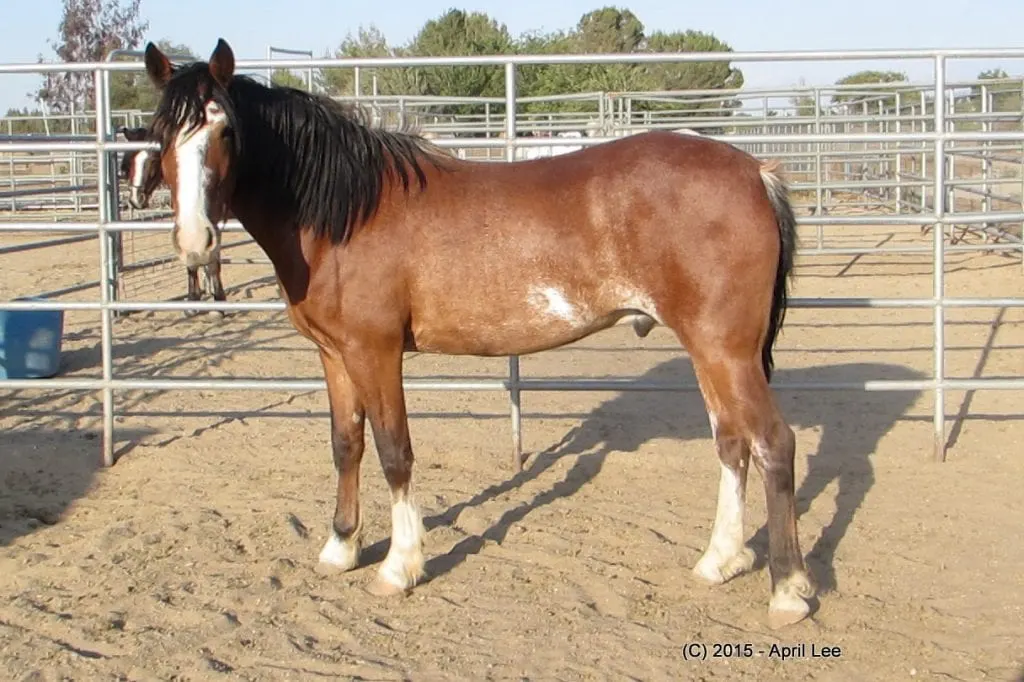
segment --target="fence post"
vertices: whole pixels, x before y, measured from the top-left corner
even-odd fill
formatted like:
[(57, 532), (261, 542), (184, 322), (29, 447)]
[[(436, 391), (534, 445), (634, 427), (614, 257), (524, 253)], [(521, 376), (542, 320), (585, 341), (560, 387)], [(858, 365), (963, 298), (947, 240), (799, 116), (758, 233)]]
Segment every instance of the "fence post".
[[(822, 143), (814, 142), (815, 185), (815, 215), (820, 217), (823, 212), (822, 186), (823, 182), (822, 169)], [(821, 134), (820, 92), (819, 88), (813, 88), (813, 109), (814, 121), (812, 131), (816, 134)], [(819, 250), (823, 249), (823, 238), (824, 226), (819, 223), (816, 227), (816, 236), (817, 246)]]
[[(921, 115), (921, 132), (927, 132), (927, 111), (926, 92), (923, 87), (919, 94)], [(927, 146), (922, 144), (920, 156), (920, 166), (922, 178), (927, 180)], [(920, 209), (921, 214), (927, 213), (927, 185), (921, 186)], [(941, 226), (936, 225), (934, 229), (942, 229)]]
[[(992, 145), (991, 140), (986, 140), (982, 145), (982, 161), (981, 165), (982, 187), (982, 213), (989, 214), (992, 210), (992, 203), (991, 198), (992, 188), (990, 184), (992, 169)], [(992, 95), (987, 86), (982, 83), (981, 88), (981, 95), (980, 110), (983, 115), (981, 123), (982, 132), (988, 133), (993, 131), (991, 114), (993, 110), (990, 99)], [(987, 240), (993, 224), (987, 222), (982, 225)]]
[[(522, 469), (521, 406), (521, 394), (519, 384), (520, 377), (519, 356), (509, 356), (509, 390), (512, 427), (513, 455), (513, 470), (518, 474)], [(515, 141), (517, 131), (516, 120), (516, 97), (517, 89), (515, 64), (511, 62), (505, 64), (505, 104), (506, 162), (515, 161), (516, 146)]]
[[(896, 215), (900, 215), (902, 211), (903, 198), (902, 189), (903, 167), (902, 169), (902, 154), (903, 142), (895, 142), (895, 164), (893, 177), (895, 181), (895, 211)], [(895, 131), (897, 135), (902, 134), (902, 108), (901, 93), (897, 90), (895, 93)]]
[[(108, 166), (107, 150), (102, 147), (107, 137), (107, 119), (108, 91), (104, 68), (95, 70), (95, 92), (97, 159), (98, 236), (100, 255), (101, 335), (102, 374), (104, 382), (112, 381), (112, 327), (111, 310), (107, 307), (112, 301), (111, 289), (114, 283), (112, 277), (112, 246), (106, 226), (109, 220)], [(114, 417), (113, 390), (108, 383), (102, 390), (103, 416), (102, 461), (108, 467), (114, 464)]]
[(945, 191), (945, 144), (946, 126), (945, 103), (945, 57), (937, 54), (934, 65), (935, 80), (934, 121), (936, 136), (934, 146), (935, 183), (934, 188), (934, 211), (936, 223), (933, 233), (934, 247), (934, 293), (934, 411), (933, 415), (934, 437), (934, 459), (941, 462), (946, 457), (944, 398), (944, 312), (943, 304), (944, 292), (944, 246), (945, 232), (943, 228)]

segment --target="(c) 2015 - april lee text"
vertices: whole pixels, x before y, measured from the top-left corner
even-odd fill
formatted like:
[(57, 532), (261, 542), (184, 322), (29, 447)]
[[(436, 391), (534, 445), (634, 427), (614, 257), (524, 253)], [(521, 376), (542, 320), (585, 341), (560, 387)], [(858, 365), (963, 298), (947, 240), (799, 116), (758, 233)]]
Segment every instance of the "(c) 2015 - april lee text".
[(841, 647), (824, 645), (818, 643), (785, 645), (776, 643), (769, 646), (757, 645), (750, 643), (715, 643), (710, 645), (696, 642), (682, 646), (683, 657), (687, 660), (705, 660), (719, 658), (743, 658), (764, 657), (782, 660), (818, 658), (839, 658), (842, 654)]

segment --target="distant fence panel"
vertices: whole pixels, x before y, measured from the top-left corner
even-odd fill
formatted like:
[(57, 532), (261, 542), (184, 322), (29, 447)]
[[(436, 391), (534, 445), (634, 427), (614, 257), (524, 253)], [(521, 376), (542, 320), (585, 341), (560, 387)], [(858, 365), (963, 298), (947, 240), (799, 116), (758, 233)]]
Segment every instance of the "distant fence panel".
[[(884, 217), (885, 223), (933, 228), (933, 296), (924, 298), (809, 298), (792, 300), (795, 308), (920, 308), (934, 311), (933, 377), (917, 381), (876, 380), (777, 387), (810, 390), (928, 390), (934, 394), (934, 454), (942, 460), (945, 448), (944, 390), (1020, 390), (1024, 379), (951, 379), (945, 374), (944, 310), (955, 307), (1021, 307), (1023, 298), (956, 299), (945, 295), (942, 263), (948, 250), (965, 247), (1024, 251), (1019, 229), (1024, 220), (1021, 196), (1024, 132), (1020, 112), (999, 109), (1020, 81), (962, 87), (946, 80), (946, 64), (950, 59), (992, 57), (1024, 58), (1024, 50), (872, 50), (859, 52), (711, 53), (513, 56), (344, 60), (290, 60), (238, 61), (239, 69), (362, 67), (493, 64), (505, 66), (507, 97), (473, 103), (475, 113), (452, 114), (451, 103), (409, 97), (368, 102), (382, 123), (415, 122), (439, 144), (467, 157), (513, 159), (519, 151), (565, 143), (583, 148), (652, 128), (689, 129), (728, 141), (759, 156), (782, 158), (791, 172), (794, 195), (804, 212), (799, 223), (818, 228), (817, 252), (829, 252), (822, 232), (828, 225), (869, 225)], [(113, 463), (114, 390), (324, 390), (323, 381), (234, 379), (214, 380), (119, 378), (111, 369), (115, 313), (142, 310), (282, 310), (284, 303), (205, 303), (124, 299), (117, 283), (126, 268), (125, 235), (166, 235), (168, 220), (122, 220), (115, 154), (155, 145), (117, 141), (118, 121), (135, 122), (142, 112), (109, 113), (109, 73), (142, 69), (138, 62), (108, 62), (92, 64), (0, 65), (2, 73), (77, 71), (93, 72), (100, 103), (90, 122), (70, 130), (41, 134), (10, 129), (0, 140), (0, 168), (10, 168), (7, 195), (0, 194), (0, 211), (7, 210), (0, 231), (75, 232), (97, 237), (102, 273), (97, 299), (88, 301), (20, 301), (6, 304), (9, 309), (96, 310), (101, 320), (102, 378), (89, 379), (1, 380), (0, 388), (101, 391), (103, 402), (103, 463)], [(918, 59), (933, 65), (932, 85), (801, 89), (795, 106), (776, 103), (794, 100), (793, 91), (583, 94), (562, 97), (574, 103), (570, 113), (532, 111), (538, 99), (516, 97), (516, 68), (533, 63), (678, 62), (701, 61), (795, 61), (824, 59)], [(521, 449), (519, 398), (522, 391), (613, 391), (692, 390), (696, 387), (627, 380), (551, 380), (520, 377), (518, 358), (511, 357), (506, 379), (437, 381), (407, 380), (407, 390), (454, 391), (504, 391), (509, 396), (515, 462)], [(72, 201), (52, 199), (46, 219), (30, 214), (34, 189), (73, 197)], [(723, 111), (711, 102), (727, 95), (763, 101), (760, 107)], [(991, 244), (955, 244), (954, 229), (983, 233)], [(841, 206), (859, 205), (872, 211), (863, 215), (838, 215)], [(95, 187), (69, 192), (72, 181)], [(580, 132), (570, 140), (557, 138), (564, 131)], [(234, 220), (225, 229), (241, 230)], [(26, 172), (32, 182), (18, 180)]]

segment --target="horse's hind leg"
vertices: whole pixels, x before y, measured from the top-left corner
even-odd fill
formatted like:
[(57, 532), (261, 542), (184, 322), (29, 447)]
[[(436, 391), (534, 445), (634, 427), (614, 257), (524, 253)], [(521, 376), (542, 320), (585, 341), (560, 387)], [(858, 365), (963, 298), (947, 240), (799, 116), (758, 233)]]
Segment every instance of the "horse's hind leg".
[(707, 405), (710, 424), (721, 467), (716, 512), (708, 547), (692, 571), (696, 576), (711, 584), (721, 584), (752, 568), (755, 557), (753, 551), (744, 544), (744, 518), (747, 475), (749, 470), (750, 448), (728, 413), (724, 412), (709, 381), (702, 371), (695, 367)]
[(808, 614), (809, 606), (805, 600), (813, 595), (814, 589), (804, 566), (797, 535), (794, 483), (795, 435), (783, 419), (776, 405), (760, 362), (760, 354), (727, 352), (732, 344), (722, 344), (712, 354), (706, 351), (712, 345), (690, 350), (707, 403), (722, 467), (717, 513), (708, 549), (694, 568), (696, 574), (713, 582), (722, 582), (751, 567), (753, 556), (743, 544), (743, 513), (745, 480), (751, 458), (763, 478), (766, 496), (769, 537), (769, 567), (772, 589), (769, 611), (769, 624), (774, 628), (798, 622)]

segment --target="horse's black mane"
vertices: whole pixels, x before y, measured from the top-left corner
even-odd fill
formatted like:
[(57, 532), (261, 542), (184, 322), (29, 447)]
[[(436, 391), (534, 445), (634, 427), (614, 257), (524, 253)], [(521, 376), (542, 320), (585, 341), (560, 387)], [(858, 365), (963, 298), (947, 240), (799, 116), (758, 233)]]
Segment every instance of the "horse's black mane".
[(258, 197), (293, 217), (293, 227), (308, 226), (334, 243), (343, 242), (378, 209), (388, 178), (397, 176), (406, 192), (410, 188), (411, 174), (415, 174), (421, 188), (426, 186), (425, 161), (438, 166), (446, 155), (413, 133), (372, 128), (364, 123), (362, 112), (325, 97), (282, 86), (266, 86), (244, 75), (235, 75), (226, 90), (215, 82), (205, 61), (178, 67), (165, 87), (151, 126), (152, 136), (166, 148), (181, 127), (191, 129), (205, 123), (204, 101), (211, 97), (224, 109), (233, 140), (236, 191)]

